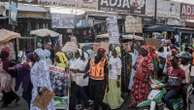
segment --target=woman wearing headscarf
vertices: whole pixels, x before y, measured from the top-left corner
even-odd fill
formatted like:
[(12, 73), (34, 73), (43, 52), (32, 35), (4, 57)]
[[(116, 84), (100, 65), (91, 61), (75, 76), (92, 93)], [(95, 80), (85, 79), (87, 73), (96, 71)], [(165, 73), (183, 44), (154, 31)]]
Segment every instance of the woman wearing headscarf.
[[(44, 50), (40, 48), (40, 49), (35, 50), (35, 54), (34, 59), (35, 57), (35, 62), (31, 70), (30, 76), (31, 74), (31, 79), (33, 86), (32, 95), (31, 106), (30, 110), (40, 110), (40, 108), (39, 108), (33, 104), (35, 100), (35, 99), (39, 94), (41, 91), (41, 89), (45, 88), (51, 90), (49, 91), (53, 91), (51, 85), (49, 73), (48, 69), (48, 65), (45, 59), (46, 55), (45, 57)], [(46, 110), (55, 110), (55, 109), (54, 105), (53, 100), (51, 100), (48, 105)]]
[(1, 81), (0, 86), (1, 86), (0, 88), (3, 93), (3, 100), (2, 100), (3, 102), (1, 107), (3, 108), (6, 107), (15, 100), (16, 104), (19, 100), (19, 98), (15, 92), (14, 94), (15, 88), (15, 84), (13, 79), (16, 75), (15, 72), (9, 69), (10, 67), (14, 66), (14, 65), (9, 58), (10, 53), (9, 50), (10, 52), (9, 48), (6, 48), (6, 47), (2, 49), (1, 52), (2, 69), (1, 71), (4, 72), (1, 74), (4, 74), (2, 78), (1, 76)]
[(136, 72), (134, 82), (134, 84), (132, 88), (132, 100), (129, 106), (130, 107), (131, 107), (137, 104), (146, 99), (149, 93), (149, 87), (150, 89), (149, 80), (150, 76), (153, 70), (153, 66), (152, 62), (149, 58), (148, 55), (148, 51), (146, 49), (142, 48), (141, 48), (139, 52), (139, 56), (137, 60), (136, 67), (135, 66)]
[(122, 65), (121, 64), (121, 60), (118, 54), (116, 49), (113, 49), (112, 54), (110, 57), (108, 64), (109, 64), (109, 74), (108, 78), (109, 78), (108, 86), (107, 86), (109, 90), (108, 89), (106, 93), (105, 94), (103, 102), (104, 100), (104, 104), (105, 103), (109, 105), (111, 109), (117, 109), (122, 105), (124, 101), (121, 96), (121, 69)]
[(67, 68), (68, 66), (68, 60), (65, 54), (66, 53), (61, 52), (57, 52), (55, 56), (55, 62), (56, 66), (64, 68)]
[(44, 49), (44, 53), (46, 57), (46, 62), (50, 65), (52, 65), (51, 54), (50, 50), (46, 49)]

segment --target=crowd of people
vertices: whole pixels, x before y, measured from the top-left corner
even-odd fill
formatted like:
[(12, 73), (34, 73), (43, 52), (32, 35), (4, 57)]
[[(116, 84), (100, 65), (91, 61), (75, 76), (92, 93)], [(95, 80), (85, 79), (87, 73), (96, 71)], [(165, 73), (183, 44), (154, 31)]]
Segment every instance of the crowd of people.
[[(171, 99), (182, 92), (182, 84), (191, 84), (194, 77), (194, 66), (194, 47), (187, 47), (181, 51), (178, 46), (172, 44), (168, 42), (164, 43), (158, 50), (153, 46), (145, 45), (141, 45), (134, 43), (131, 46), (125, 47), (118, 45), (110, 45), (109, 51), (103, 48), (99, 48), (96, 52), (92, 48), (85, 50), (82, 48), (78, 48), (76, 52), (64, 52), (58, 47), (54, 52), (49, 44), (41, 45), (34, 51), (26, 51), (26, 59), (22, 63), (18, 63), (8, 58), (10, 54), (9, 48), (5, 47), (1, 51), (0, 80), (0, 91), (3, 95), (2, 100), (1, 98), (3, 108), (8, 107), (12, 102), (17, 103), (20, 101), (20, 97), (18, 96), (17, 91), (22, 88), (22, 97), (26, 101), (29, 110), (41, 110), (34, 103), (37, 96), (40, 95), (44, 88), (53, 91), (50, 80), (49, 71), (49, 65), (54, 65), (65, 69), (66, 70), (71, 72), (71, 89), (69, 110), (81, 110), (84, 108), (92, 108), (95, 110), (119, 109), (124, 103), (130, 99), (128, 103), (129, 108), (134, 107), (139, 103), (147, 99), (150, 89), (150, 78), (154, 78), (160, 80), (169, 84), (170, 88), (164, 99), (164, 101), (169, 109), (172, 109), (171, 103)], [(55, 110), (54, 100), (52, 98), (47, 105), (47, 110)]]

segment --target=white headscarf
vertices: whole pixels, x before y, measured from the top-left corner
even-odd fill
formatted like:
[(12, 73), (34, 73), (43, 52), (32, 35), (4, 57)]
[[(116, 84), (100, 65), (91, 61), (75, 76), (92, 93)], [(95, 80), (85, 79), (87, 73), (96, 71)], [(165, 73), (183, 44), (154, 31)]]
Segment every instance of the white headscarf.
[(34, 51), (39, 57), (41, 61), (42, 60), (46, 58), (46, 55), (43, 49), (41, 48), (39, 48)]

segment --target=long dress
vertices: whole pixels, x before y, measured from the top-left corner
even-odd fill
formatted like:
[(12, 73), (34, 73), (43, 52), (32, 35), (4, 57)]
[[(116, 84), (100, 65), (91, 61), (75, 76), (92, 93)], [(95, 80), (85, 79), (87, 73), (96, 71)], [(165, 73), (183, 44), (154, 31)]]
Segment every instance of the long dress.
[(122, 65), (120, 64), (122, 64), (120, 59), (119, 57), (115, 58), (111, 57), (109, 61), (110, 68), (109, 75), (109, 84), (108, 82), (109, 91), (105, 93), (104, 99), (103, 102), (109, 105), (111, 109), (117, 109), (122, 105), (124, 101), (121, 96), (121, 87), (118, 87), (117, 83), (118, 79), (118, 76), (122, 75), (121, 74), (121, 69)]
[(149, 79), (150, 76), (153, 70), (153, 66), (152, 62), (147, 58), (149, 57), (143, 57), (141, 56), (138, 58), (136, 70), (137, 72), (135, 76), (134, 84), (132, 88), (132, 96), (134, 99), (135, 103), (138, 103), (146, 99), (148, 95), (150, 90)]
[[(41, 60), (37, 62), (33, 65), (33, 66), (31, 70), (31, 79), (33, 86), (32, 95), (31, 106), (30, 110), (39, 110), (41, 109), (33, 105), (33, 103), (35, 99), (38, 94), (38, 88), (41, 87), (45, 87), (52, 91), (51, 83), (50, 81), (50, 77), (48, 71), (48, 66), (46, 62), (47, 61)], [(49, 104), (47, 108), (47, 110), (55, 110), (55, 108), (53, 100), (49, 103)]]

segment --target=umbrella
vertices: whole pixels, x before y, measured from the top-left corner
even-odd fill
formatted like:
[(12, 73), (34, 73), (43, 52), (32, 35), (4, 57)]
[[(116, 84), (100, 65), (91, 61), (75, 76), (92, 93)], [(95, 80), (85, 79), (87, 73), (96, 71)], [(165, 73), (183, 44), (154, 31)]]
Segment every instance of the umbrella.
[(13, 39), (21, 37), (22, 36), (18, 33), (4, 29), (0, 29), (0, 43), (4, 43), (9, 41)]
[(74, 42), (67, 42), (62, 49), (63, 52), (77, 52), (78, 50), (78, 45)]
[(124, 35), (121, 37), (125, 40), (134, 40), (143, 41), (145, 39), (143, 37), (135, 35), (129, 34), (125, 35)]
[(45, 28), (46, 29), (40, 29), (31, 31), (30, 33), (31, 35), (35, 35), (41, 37), (50, 37), (48, 36), (52, 37), (56, 37), (60, 35), (60, 34), (56, 32)]

